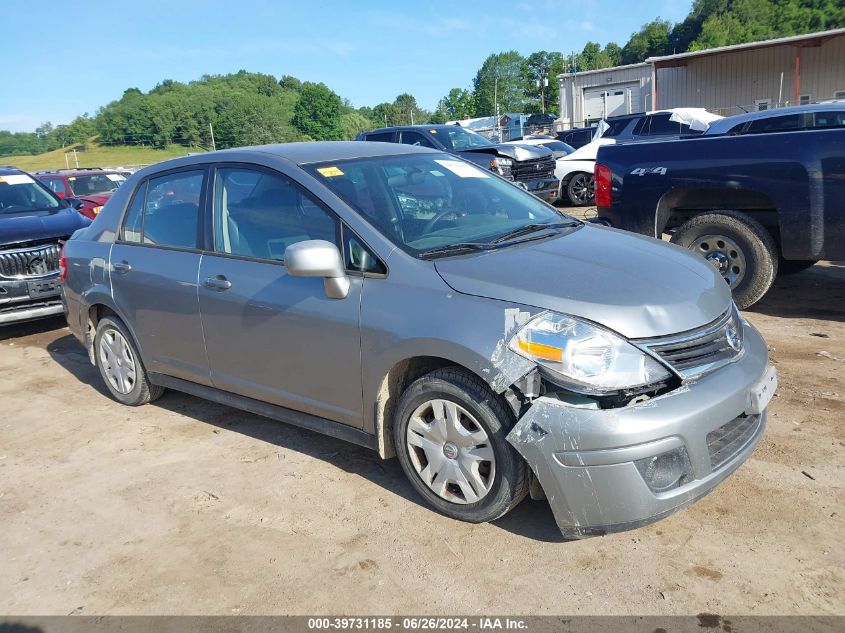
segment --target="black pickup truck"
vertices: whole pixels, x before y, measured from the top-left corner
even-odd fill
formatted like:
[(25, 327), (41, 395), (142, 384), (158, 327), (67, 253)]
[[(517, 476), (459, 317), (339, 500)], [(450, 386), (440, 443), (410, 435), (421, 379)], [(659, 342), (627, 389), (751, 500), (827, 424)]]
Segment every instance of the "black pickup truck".
[(845, 103), (829, 103), (751, 113), (721, 120), (703, 135), (675, 140), (601, 146), (595, 168), (598, 220), (612, 226), (659, 238), (668, 232), (673, 242), (703, 255), (716, 267), (731, 286), (737, 306), (744, 309), (761, 299), (778, 275), (802, 270), (821, 260), (845, 259)]
[(414, 125), (385, 128), (359, 133), (354, 140), (400, 143), (434, 148), (455, 155), (500, 175), (547, 202), (554, 200), (558, 193), (558, 181), (554, 173), (556, 165), (553, 153), (546, 148), (507, 144), (495, 144), (479, 134), (456, 125)]

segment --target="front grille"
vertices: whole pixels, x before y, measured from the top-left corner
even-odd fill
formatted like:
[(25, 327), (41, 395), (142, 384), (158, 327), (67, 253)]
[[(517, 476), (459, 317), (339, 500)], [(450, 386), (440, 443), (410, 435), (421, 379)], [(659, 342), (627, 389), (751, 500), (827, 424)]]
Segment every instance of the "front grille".
[(59, 259), (61, 247), (58, 242), (39, 245), (0, 251), (0, 276), (13, 278), (32, 277), (39, 277), (59, 271)]
[(511, 167), (511, 173), (515, 181), (527, 181), (554, 177), (555, 161), (553, 157), (547, 157), (549, 158), (535, 159), (524, 161), (514, 161)]
[(742, 352), (742, 325), (738, 312), (733, 307), (717, 320), (701, 328), (670, 336), (636, 341), (639, 345), (657, 354), (673, 368), (682, 377), (687, 378), (711, 371), (732, 361)]
[(710, 456), (711, 470), (715, 470), (727, 462), (748, 443), (758, 429), (761, 419), (761, 415), (752, 415), (748, 416), (742, 415), (706, 435), (706, 440)]

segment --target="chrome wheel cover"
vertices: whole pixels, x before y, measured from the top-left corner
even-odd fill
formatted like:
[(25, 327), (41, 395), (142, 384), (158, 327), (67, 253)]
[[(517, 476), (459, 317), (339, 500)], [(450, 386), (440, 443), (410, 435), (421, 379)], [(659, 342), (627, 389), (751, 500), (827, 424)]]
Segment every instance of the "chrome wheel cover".
[(483, 428), (467, 410), (452, 401), (441, 399), (435, 399), (423, 403), (411, 414), (406, 433), (406, 446), (411, 463), (423, 482), (442, 499), (457, 504), (476, 503), (489, 493), (495, 479), (495, 456), (488, 436)]
[(110, 328), (104, 331), (100, 338), (98, 354), (102, 370), (113, 389), (122, 394), (130, 394), (136, 383), (136, 365), (133, 353), (127, 341), (118, 330)]
[(693, 242), (690, 249), (706, 258), (730, 285), (731, 289), (735, 289), (743, 280), (747, 270), (746, 259), (743, 251), (734, 240), (726, 236), (713, 234), (700, 237)]

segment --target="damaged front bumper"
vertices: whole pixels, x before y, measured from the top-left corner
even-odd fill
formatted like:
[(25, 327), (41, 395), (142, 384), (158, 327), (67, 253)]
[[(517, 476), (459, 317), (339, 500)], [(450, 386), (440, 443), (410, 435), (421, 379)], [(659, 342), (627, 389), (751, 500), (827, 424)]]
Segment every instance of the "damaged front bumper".
[(667, 516), (708, 493), (746, 460), (764, 433), (766, 414), (753, 395), (764, 381), (776, 385), (774, 369), (769, 366), (765, 342), (753, 327), (745, 324), (745, 352), (738, 360), (705, 376), (686, 382), (676, 390), (638, 404), (612, 409), (591, 409), (574, 406), (552, 397), (537, 397), (506, 438), (529, 463), (551, 506), (558, 525), (566, 538), (581, 538), (636, 528)]

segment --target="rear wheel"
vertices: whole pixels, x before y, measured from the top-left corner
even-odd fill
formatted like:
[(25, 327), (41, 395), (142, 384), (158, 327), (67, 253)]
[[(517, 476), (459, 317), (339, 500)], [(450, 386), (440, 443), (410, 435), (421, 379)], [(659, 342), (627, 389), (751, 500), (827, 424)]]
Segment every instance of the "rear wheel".
[(471, 522), (491, 521), (504, 515), (526, 496), (528, 488), (528, 470), (524, 461), (506, 439), (514, 420), (506, 406), (480, 379), (462, 369), (448, 368), (432, 372), (411, 384), (400, 399), (393, 428), (397, 455), (404, 472), (415, 489), (436, 510), (455, 519)]
[(112, 317), (104, 317), (98, 322), (94, 343), (94, 353), (96, 365), (107, 388), (114, 398), (125, 405), (138, 406), (153, 401), (163, 394), (164, 388), (150, 383), (135, 345), (125, 326), (119, 319)]
[(736, 211), (718, 211), (696, 216), (679, 227), (672, 236), (672, 242), (685, 247), (702, 256), (716, 268), (731, 288), (735, 302), (740, 309), (748, 308), (756, 302), (767, 292), (774, 280), (778, 269), (777, 247), (771, 235), (759, 222), (747, 215)]
[(567, 184), (567, 194), (570, 201), (574, 206), (585, 206), (594, 204), (595, 198), (595, 182), (594, 175), (584, 172), (578, 172), (571, 177)]

